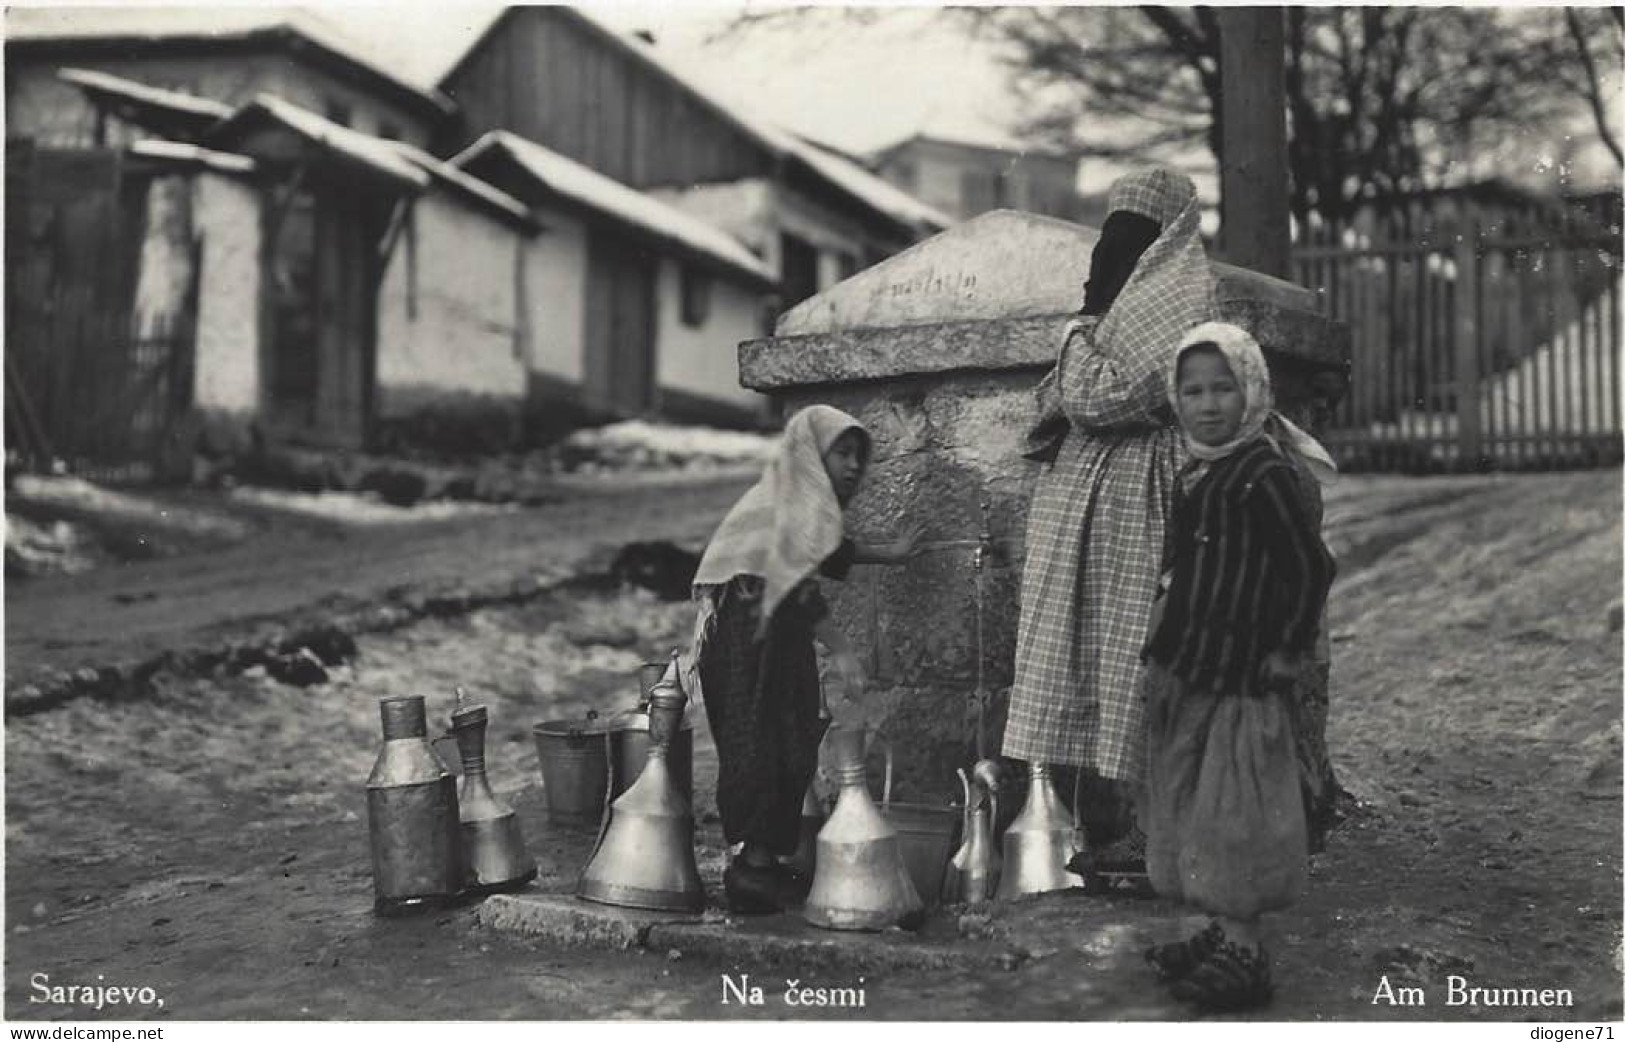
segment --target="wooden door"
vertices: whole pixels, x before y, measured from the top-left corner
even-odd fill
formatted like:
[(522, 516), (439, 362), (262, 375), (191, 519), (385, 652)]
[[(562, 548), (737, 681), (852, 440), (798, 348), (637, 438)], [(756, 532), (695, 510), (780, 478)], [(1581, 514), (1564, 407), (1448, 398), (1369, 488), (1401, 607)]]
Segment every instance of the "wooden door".
[(657, 403), (655, 356), (655, 260), (647, 251), (629, 242), (596, 232), (589, 238), (586, 332), (585, 384), (591, 404), (619, 416), (638, 416), (652, 411)]
[(374, 302), (370, 293), (371, 256), (364, 220), (365, 204), (351, 188), (324, 193), (320, 198), (316, 262), (318, 371), (315, 405), (315, 428), (324, 444), (360, 447), (365, 441), (370, 398), (371, 318)]
[(318, 182), (297, 192), (282, 214), (277, 231), (267, 290), (271, 322), (266, 379), (268, 416), (278, 435), (318, 445), (358, 447), (364, 443), (371, 400), (373, 271), (362, 202), (341, 186)]

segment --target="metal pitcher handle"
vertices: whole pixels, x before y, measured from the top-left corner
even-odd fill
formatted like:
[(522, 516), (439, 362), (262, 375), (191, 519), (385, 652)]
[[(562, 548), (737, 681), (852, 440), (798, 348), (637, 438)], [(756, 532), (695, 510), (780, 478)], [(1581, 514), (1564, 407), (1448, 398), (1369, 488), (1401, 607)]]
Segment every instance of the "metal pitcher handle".
[[(882, 745), (885, 755), (885, 763), (881, 804), (884, 808), (890, 805), (894, 768), (894, 756), (892, 744), (878, 729), (870, 729), (868, 733), (870, 743), (878, 742)], [(867, 751), (864, 759), (867, 761)]]

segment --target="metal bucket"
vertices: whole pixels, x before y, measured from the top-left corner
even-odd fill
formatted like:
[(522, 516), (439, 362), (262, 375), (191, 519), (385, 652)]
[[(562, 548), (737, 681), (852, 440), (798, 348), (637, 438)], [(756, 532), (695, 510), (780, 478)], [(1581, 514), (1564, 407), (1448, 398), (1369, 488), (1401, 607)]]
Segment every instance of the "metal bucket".
[(917, 891), (928, 908), (940, 902), (943, 879), (955, 851), (963, 808), (912, 803), (883, 802), (880, 807), (881, 813), (897, 834), (906, 866)]
[(550, 820), (570, 824), (592, 824), (600, 822), (604, 812), (609, 781), (610, 729), (593, 711), (586, 719), (547, 721), (534, 725), (533, 730)]
[(891, 744), (878, 733), (872, 737), (885, 748), (885, 770), (882, 798), (878, 809), (897, 835), (907, 870), (918, 894), (928, 909), (940, 902), (943, 881), (950, 861), (954, 854), (962, 817), (962, 808), (948, 804), (938, 805), (892, 802), (891, 795), (894, 760)]

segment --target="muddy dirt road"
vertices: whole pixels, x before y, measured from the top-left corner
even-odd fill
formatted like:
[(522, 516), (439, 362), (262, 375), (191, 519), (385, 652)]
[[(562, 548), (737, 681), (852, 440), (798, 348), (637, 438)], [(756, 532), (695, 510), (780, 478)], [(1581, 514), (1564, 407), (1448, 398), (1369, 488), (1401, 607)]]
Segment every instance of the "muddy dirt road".
[[(470, 909), (389, 922), (372, 917), (362, 785), (377, 747), (376, 699), (396, 693), (425, 693), (445, 716), (452, 684), (467, 684), (491, 705), (494, 783), (516, 801), (533, 844), (550, 842), (540, 814), (530, 724), (630, 699), (636, 664), (687, 636), (689, 609), (640, 592), (579, 589), (359, 637), (357, 656), (318, 687), (293, 688), (261, 675), (156, 677), (149, 698), (113, 702), (82, 698), (8, 722), (6, 737), (6, 1014), (9, 1019), (456, 1018), (705, 1018), (790, 1015), (778, 1005), (757, 1012), (720, 1005), (719, 965), (688, 957), (530, 948), (478, 927)], [(1621, 1007), (1621, 652), (1608, 612), (1621, 593), (1620, 477), (1613, 473), (1507, 479), (1345, 479), (1329, 500), (1329, 537), (1343, 564), (1332, 607), (1334, 674), (1331, 745), (1343, 783), (1365, 803), (1315, 860), (1307, 899), (1276, 923), (1279, 996), (1269, 1019), (1620, 1019)], [(1126, 958), (1119, 971), (1083, 978), (1077, 949), (1062, 946), (1012, 970), (985, 975), (892, 973), (868, 978), (866, 1008), (795, 1013), (880, 1019), (1101, 1019), (1185, 1016)], [(94, 1010), (39, 1001), (38, 973), (55, 985), (107, 982), (152, 987), (164, 1006)], [(1444, 1007), (1451, 974), (1485, 987), (1571, 988), (1572, 1008)], [(1428, 1008), (1371, 1003), (1385, 975), (1392, 986), (1425, 988)], [(1159, 902), (1121, 904), (1125, 951), (1138, 947), (1137, 925)], [(695, 787), (708, 794), (714, 769), (702, 737)], [(690, 530), (727, 506), (699, 503), (682, 520)], [(204, 584), (210, 564), (198, 557), (186, 582)], [(1057, 902), (1053, 914), (1062, 925), (1078, 906)], [(10, 620), (27, 597), (8, 589)], [(713, 836), (701, 853), (708, 865), (720, 857)], [(519, 549), (491, 546), (494, 558), (511, 561)], [(1075, 948), (1101, 942), (1079, 931)]]

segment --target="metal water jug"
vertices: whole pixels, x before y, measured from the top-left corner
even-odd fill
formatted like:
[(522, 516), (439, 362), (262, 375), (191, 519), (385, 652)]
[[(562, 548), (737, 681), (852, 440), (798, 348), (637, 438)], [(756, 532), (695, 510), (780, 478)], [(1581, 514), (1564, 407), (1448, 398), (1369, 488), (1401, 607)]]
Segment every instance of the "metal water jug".
[(490, 786), (485, 763), (488, 714), (484, 705), (468, 705), (464, 688), (456, 688), (457, 705), (451, 717), (451, 731), (457, 742), (463, 772), (458, 797), (466, 891), (476, 895), (521, 888), (537, 876), (537, 863), (527, 854), (516, 813), (495, 795)]
[[(666, 671), (666, 663), (648, 663), (639, 668), (640, 701), (637, 707), (616, 717), (611, 724), (611, 762), (612, 766), (611, 799), (618, 797), (630, 787), (643, 770), (650, 745), (649, 735), (650, 725), (649, 705), (652, 692)], [(693, 725), (686, 712), (672, 741), (667, 760), (675, 785), (692, 808), (693, 802)]]
[(957, 772), (961, 782), (965, 798), (962, 827), (962, 845), (952, 858), (950, 873), (946, 883), (945, 901), (975, 906), (992, 899), (996, 894), (1002, 863), (992, 832), (993, 823), (997, 816), (997, 796), (960, 768)]
[(1086, 846), (1082, 827), (1066, 811), (1055, 790), (1049, 765), (1034, 763), (1030, 765), (1030, 785), (1026, 805), (1003, 834), (1003, 868), (997, 892), (1000, 901), (1026, 895), (1084, 886), (1084, 878), (1067, 870), (1066, 864)]
[(667, 671), (650, 695), (650, 745), (647, 762), (634, 785), (610, 805), (596, 845), (578, 884), (577, 895), (585, 900), (624, 907), (695, 913), (704, 908), (704, 891), (699, 879), (693, 841), (694, 825), (690, 806), (675, 786), (668, 763), (671, 744), (683, 718), (687, 697), (681, 686), (678, 652), (673, 651)]
[(817, 837), (814, 880), (802, 914), (814, 926), (842, 930), (880, 930), (895, 925), (912, 926), (923, 916), (924, 904), (909, 875), (897, 833), (878, 810), (867, 791), (864, 751), (865, 731), (833, 725), (826, 735), (840, 790), (835, 808)]
[(454, 778), (427, 740), (425, 699), (420, 696), (400, 696), (380, 700), (383, 743), (366, 785), (370, 845), (376, 911), (383, 914), (444, 905), (459, 896), (464, 874), (460, 847), (458, 798)]

